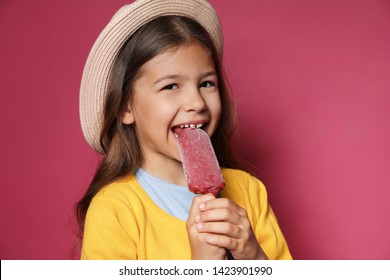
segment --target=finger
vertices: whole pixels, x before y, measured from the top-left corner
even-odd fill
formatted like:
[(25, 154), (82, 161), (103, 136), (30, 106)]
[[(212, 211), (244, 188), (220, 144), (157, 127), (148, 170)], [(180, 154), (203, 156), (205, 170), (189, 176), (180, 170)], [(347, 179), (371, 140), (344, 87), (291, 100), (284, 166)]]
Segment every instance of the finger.
[(196, 222), (215, 222), (219, 221), (224, 222), (228, 222), (233, 224), (238, 225), (242, 224), (242, 220), (244, 220), (244, 217), (240, 215), (236, 212), (230, 209), (224, 208), (216, 208), (218, 209), (207, 210), (209, 211), (200, 212), (196, 218)]
[(199, 206), (201, 203), (205, 203), (206, 201), (215, 199), (216, 198), (212, 195), (210, 194), (207, 194), (203, 195), (195, 196), (192, 202), (192, 203), (187, 221), (187, 225), (192, 224), (195, 222), (195, 216), (200, 212), (199, 210)]
[(246, 210), (242, 208), (235, 203), (231, 200), (227, 198), (220, 198), (216, 199), (207, 201), (204, 201), (199, 204), (199, 209), (202, 211), (206, 211), (214, 209), (225, 208), (229, 209), (237, 213), (242, 216), (246, 216)]
[(234, 251), (237, 248), (238, 244), (238, 240), (235, 239), (225, 235), (214, 234), (208, 233), (210, 234), (205, 234), (204, 238), (206, 243), (216, 246), (226, 248), (226, 249)]
[(199, 233), (210, 233), (215, 234), (226, 235), (232, 238), (240, 239), (242, 229), (239, 227), (233, 224), (224, 222), (209, 222), (207, 223), (198, 223), (197, 222), (196, 227)]

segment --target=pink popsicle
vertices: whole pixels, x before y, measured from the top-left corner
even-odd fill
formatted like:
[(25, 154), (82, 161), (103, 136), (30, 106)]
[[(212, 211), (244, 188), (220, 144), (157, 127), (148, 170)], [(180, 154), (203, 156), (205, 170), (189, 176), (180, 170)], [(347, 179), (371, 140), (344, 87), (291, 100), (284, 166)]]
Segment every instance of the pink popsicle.
[(194, 193), (201, 194), (211, 193), (215, 196), (223, 189), (225, 185), (215, 153), (209, 137), (207, 133), (201, 129), (195, 128), (189, 128), (181, 129), (177, 128), (175, 131), (184, 171), (186, 178), (189, 190)]

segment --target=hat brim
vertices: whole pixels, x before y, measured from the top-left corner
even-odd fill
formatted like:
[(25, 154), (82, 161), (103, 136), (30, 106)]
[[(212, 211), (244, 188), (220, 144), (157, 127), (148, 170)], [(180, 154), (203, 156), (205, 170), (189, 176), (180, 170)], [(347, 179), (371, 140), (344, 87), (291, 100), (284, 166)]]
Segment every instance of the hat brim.
[(119, 9), (108, 24), (99, 35), (90, 52), (85, 65), (81, 81), (79, 106), (82, 131), (89, 145), (98, 152), (103, 153), (103, 150), (100, 144), (100, 135), (102, 127), (104, 101), (112, 66), (119, 51), (130, 36), (144, 24), (158, 17), (163, 16), (174, 15), (187, 17), (195, 20), (203, 26), (209, 33), (221, 58), (223, 51), (223, 41), (222, 32), (219, 19), (213, 7), (206, 0), (138, 0), (131, 4), (126, 5)]

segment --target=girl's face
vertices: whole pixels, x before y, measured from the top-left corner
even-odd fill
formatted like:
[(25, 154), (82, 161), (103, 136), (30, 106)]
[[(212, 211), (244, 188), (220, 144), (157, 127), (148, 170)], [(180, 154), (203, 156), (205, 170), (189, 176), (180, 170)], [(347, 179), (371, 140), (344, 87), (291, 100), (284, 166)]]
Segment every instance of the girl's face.
[(199, 125), (211, 137), (217, 127), (221, 112), (221, 104), (218, 86), (218, 80), (213, 61), (208, 51), (198, 42), (193, 41), (179, 47), (170, 49), (158, 55), (143, 65), (141, 69), (139, 78), (133, 83), (133, 101), (123, 116), (123, 122), (129, 124), (134, 122), (144, 158), (143, 167), (148, 166), (149, 170), (161, 168), (161, 164), (173, 164), (178, 165), (180, 157), (173, 130), (176, 126), (187, 125)]

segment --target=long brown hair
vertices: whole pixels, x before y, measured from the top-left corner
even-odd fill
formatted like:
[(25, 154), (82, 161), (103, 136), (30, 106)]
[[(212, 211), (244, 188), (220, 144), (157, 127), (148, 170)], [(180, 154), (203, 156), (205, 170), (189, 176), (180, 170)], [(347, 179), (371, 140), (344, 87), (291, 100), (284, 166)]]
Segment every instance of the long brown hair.
[(235, 111), (230, 99), (226, 81), (223, 72), (221, 59), (207, 31), (197, 22), (188, 18), (177, 16), (164, 16), (155, 19), (144, 25), (130, 37), (121, 49), (113, 66), (104, 107), (104, 114), (100, 143), (103, 149), (103, 157), (98, 167), (95, 175), (88, 189), (82, 198), (76, 205), (76, 214), (79, 226), (79, 237), (82, 237), (86, 213), (91, 201), (101, 188), (132, 173), (142, 164), (142, 154), (135, 131), (134, 125), (126, 125), (122, 123), (121, 117), (132, 99), (132, 86), (139, 74), (141, 67), (147, 62), (159, 54), (173, 47), (177, 47), (193, 40), (201, 42), (211, 55), (214, 61), (215, 69), (217, 73), (222, 106), (221, 118), (214, 134), (211, 139), (221, 167), (240, 168), (230, 144), (231, 138), (235, 124)]

